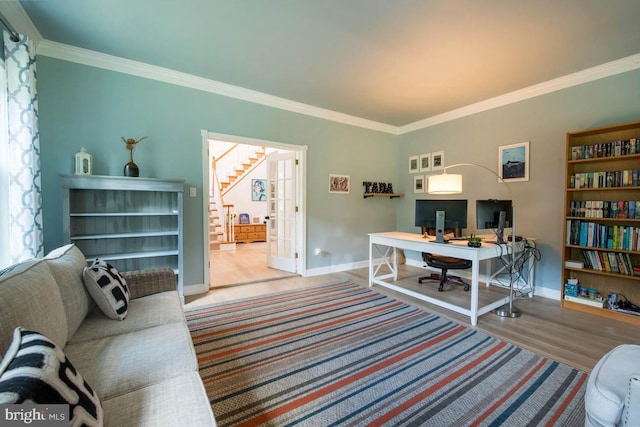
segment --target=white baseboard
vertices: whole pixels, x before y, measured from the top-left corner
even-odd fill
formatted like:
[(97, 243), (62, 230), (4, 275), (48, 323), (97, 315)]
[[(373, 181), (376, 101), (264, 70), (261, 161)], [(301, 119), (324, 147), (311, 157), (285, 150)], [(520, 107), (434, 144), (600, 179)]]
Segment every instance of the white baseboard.
[(303, 275), (305, 277), (314, 276), (333, 273), (341, 272), (356, 269), (369, 267), (369, 260), (365, 261), (361, 261), (353, 263), (348, 263), (317, 268), (311, 269), (307, 269)]
[(183, 288), (183, 293), (185, 296), (190, 295), (194, 295), (203, 293), (208, 292), (208, 289), (206, 289), (204, 283), (199, 283), (201, 284), (185, 285)]

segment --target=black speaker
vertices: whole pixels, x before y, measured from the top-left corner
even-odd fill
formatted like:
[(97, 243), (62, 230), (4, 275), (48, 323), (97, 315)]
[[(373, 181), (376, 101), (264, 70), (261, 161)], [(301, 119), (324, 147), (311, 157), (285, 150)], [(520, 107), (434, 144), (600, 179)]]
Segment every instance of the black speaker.
[(496, 232), (497, 236), (497, 243), (501, 244), (505, 242), (504, 239), (504, 231), (506, 220), (506, 211), (500, 211), (499, 213), (499, 217), (498, 228)]
[(444, 239), (445, 219), (445, 211), (436, 211), (436, 240), (434, 240), (438, 243), (445, 243)]

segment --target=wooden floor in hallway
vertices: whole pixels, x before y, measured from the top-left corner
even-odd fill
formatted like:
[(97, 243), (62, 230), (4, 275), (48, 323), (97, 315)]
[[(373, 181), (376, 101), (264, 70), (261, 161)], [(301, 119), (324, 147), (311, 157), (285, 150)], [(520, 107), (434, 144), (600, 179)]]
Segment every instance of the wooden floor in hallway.
[(210, 288), (225, 286), (243, 284), (259, 281), (269, 280), (292, 276), (299, 277), (299, 275), (267, 267), (267, 262), (266, 253), (267, 247), (265, 242), (256, 242), (252, 243), (237, 243), (235, 250), (210, 251)]

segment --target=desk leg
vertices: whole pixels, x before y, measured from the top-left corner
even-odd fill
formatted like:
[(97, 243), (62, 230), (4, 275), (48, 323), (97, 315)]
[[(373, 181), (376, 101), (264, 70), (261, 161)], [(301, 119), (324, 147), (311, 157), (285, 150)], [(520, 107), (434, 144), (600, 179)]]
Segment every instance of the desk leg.
[(477, 260), (472, 262), (472, 275), (471, 294), (471, 298), (470, 317), (472, 326), (477, 326), (478, 311), (479, 289), (479, 263)]
[(373, 284), (372, 279), (373, 281), (374, 267), (373, 248), (373, 244), (370, 237), (369, 246), (369, 278), (368, 285), (371, 289)]
[(485, 275), (486, 281), (485, 285), (487, 288), (490, 287), (492, 278), (493, 278), (492, 274), (493, 266), (493, 259), (489, 259), (485, 260)]
[(393, 249), (393, 278), (394, 282), (397, 281), (398, 273), (398, 250), (395, 246)]

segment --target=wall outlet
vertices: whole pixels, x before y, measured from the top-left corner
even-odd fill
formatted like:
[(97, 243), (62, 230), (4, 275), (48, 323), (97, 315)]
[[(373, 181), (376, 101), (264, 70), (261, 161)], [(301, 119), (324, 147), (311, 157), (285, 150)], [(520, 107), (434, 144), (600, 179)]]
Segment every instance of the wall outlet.
[(189, 191), (190, 197), (196, 197), (197, 195), (197, 191), (196, 187), (190, 187), (190, 193)]

